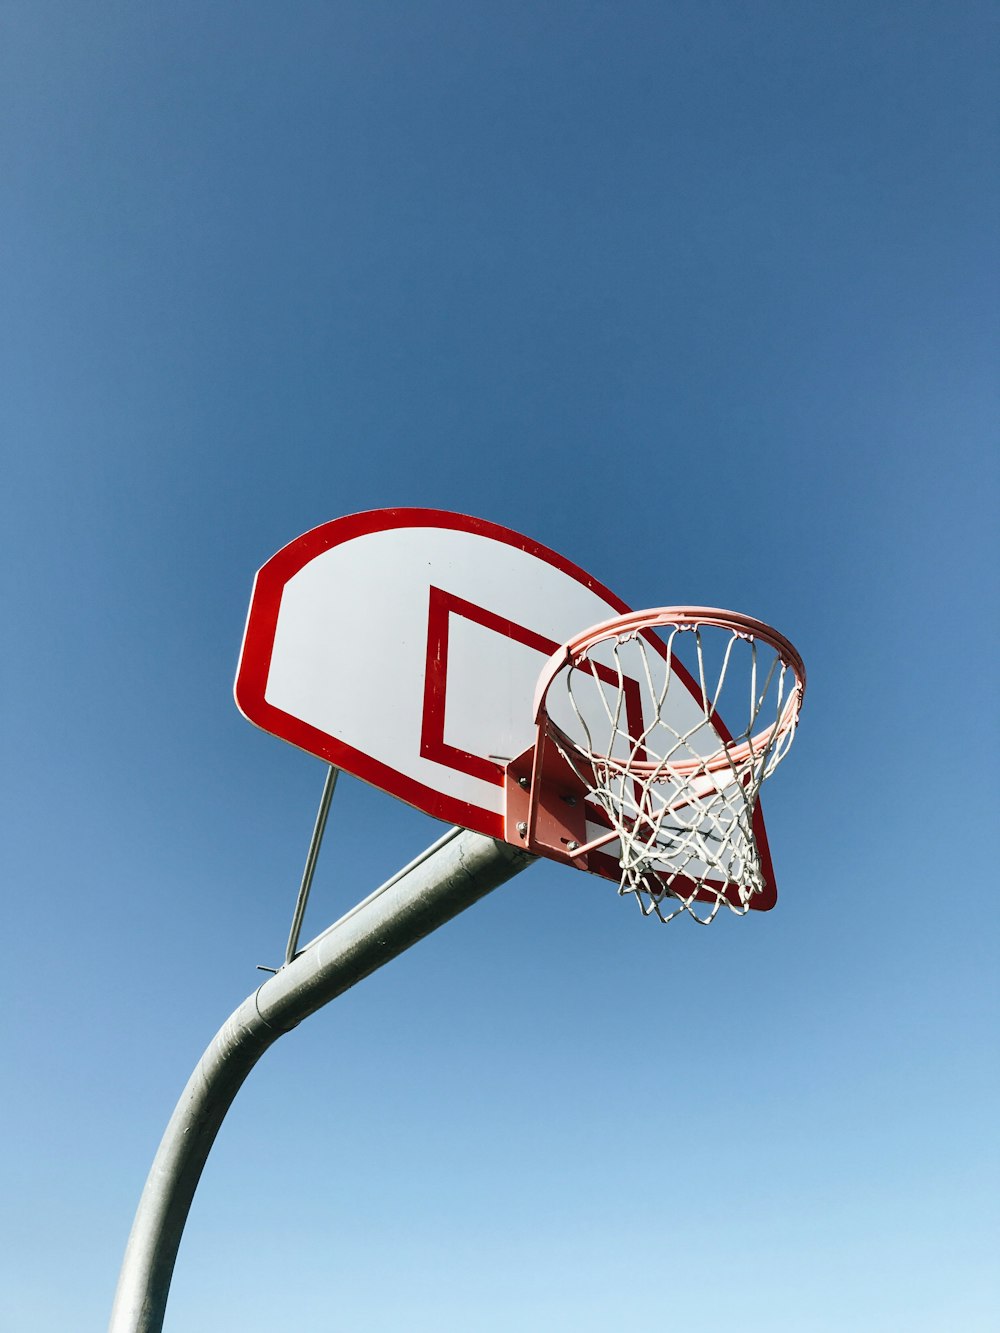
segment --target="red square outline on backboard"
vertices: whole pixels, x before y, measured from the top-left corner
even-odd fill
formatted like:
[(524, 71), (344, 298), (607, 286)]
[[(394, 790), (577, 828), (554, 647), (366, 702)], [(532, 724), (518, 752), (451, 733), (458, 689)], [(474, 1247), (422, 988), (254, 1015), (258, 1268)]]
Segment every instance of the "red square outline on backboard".
[[(460, 617), (538, 652), (547, 659), (560, 648), (560, 644), (518, 623), (432, 585), (429, 593), (427, 645), (420, 752), (423, 757), (495, 785), (503, 785), (506, 760), (516, 756), (480, 756), (450, 744), (445, 738), (445, 723), (450, 621), (452, 616)], [(626, 675), (623, 680), (626, 720), (630, 735), (637, 740), (643, 728), (640, 685)], [(598, 676), (609, 685), (619, 684), (618, 673), (602, 664), (593, 664)]]

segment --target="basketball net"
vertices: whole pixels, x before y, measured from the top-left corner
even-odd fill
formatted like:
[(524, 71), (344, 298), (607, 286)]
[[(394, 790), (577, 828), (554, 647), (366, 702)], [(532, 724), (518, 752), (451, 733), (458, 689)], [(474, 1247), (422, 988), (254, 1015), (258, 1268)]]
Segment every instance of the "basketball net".
[[(634, 895), (643, 912), (666, 923), (685, 913), (701, 924), (710, 924), (723, 907), (742, 917), (769, 890), (753, 824), (760, 788), (786, 755), (793, 741), (805, 684), (805, 669), (793, 645), (769, 627), (748, 617), (707, 608), (664, 608), (608, 621), (567, 644), (561, 662), (554, 657), (539, 683), (536, 707), (540, 744), (553, 743), (583, 785), (591, 814), (609, 830), (577, 851), (579, 857), (601, 849), (619, 859), (621, 895)], [(744, 719), (740, 732), (730, 734), (719, 720), (720, 707), (730, 721)], [(641, 693), (641, 711), (636, 709), (636, 681)]]

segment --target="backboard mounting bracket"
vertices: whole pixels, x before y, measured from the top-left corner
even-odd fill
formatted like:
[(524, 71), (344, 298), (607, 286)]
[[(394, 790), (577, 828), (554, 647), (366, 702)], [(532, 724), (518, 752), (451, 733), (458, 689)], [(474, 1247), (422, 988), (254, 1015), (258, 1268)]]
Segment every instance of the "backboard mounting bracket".
[(587, 858), (574, 857), (573, 852), (586, 842), (585, 785), (553, 744), (548, 744), (537, 749), (534, 745), (508, 764), (505, 771), (505, 839), (514, 845), (571, 864), (580, 869), (587, 869)]

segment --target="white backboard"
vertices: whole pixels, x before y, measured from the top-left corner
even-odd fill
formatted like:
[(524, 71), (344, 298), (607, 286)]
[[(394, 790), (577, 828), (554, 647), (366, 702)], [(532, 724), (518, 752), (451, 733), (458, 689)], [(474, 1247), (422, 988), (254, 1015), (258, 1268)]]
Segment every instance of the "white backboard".
[(534, 742), (533, 695), (545, 660), (564, 642), (590, 626), (630, 610), (625, 602), (581, 569), (542, 545), (494, 523), (444, 511), (406, 508), (365, 512), (328, 522), (288, 544), (263, 566), (256, 578), (235, 687), (238, 708), (256, 725), (442, 820), (500, 838), (504, 835), (504, 765)]

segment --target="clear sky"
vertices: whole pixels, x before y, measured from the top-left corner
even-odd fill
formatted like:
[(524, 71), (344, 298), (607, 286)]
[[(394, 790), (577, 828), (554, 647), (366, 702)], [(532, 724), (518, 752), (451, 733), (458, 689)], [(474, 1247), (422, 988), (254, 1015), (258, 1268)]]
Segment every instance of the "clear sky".
[[(451, 508), (512, 526), (570, 556), (635, 606), (680, 602), (731, 606), (772, 621), (798, 645), (810, 671), (803, 729), (765, 804), (781, 899), (771, 914), (662, 928), (599, 883), (550, 864), (536, 866), (282, 1040), (257, 1067), (226, 1122), (199, 1189), (177, 1263), (167, 1333), (282, 1330), (798, 1333), (983, 1331), (997, 1327), (997, 953), (995, 843), (997, 410), (997, 6), (970, 0), (801, 4), (347, 0), (158, 5), (7, 0), (0, 39), (3, 365), (5, 1023), (0, 1240), (0, 1327), (7, 1333), (61, 1333), (104, 1328), (133, 1211), (163, 1127), (195, 1061), (222, 1021), (281, 958), (324, 767), (242, 720), (230, 692), (254, 570), (289, 539), (335, 516), (392, 504)], [(430, 819), (346, 778), (336, 799), (305, 932), (315, 934), (442, 831)]]

